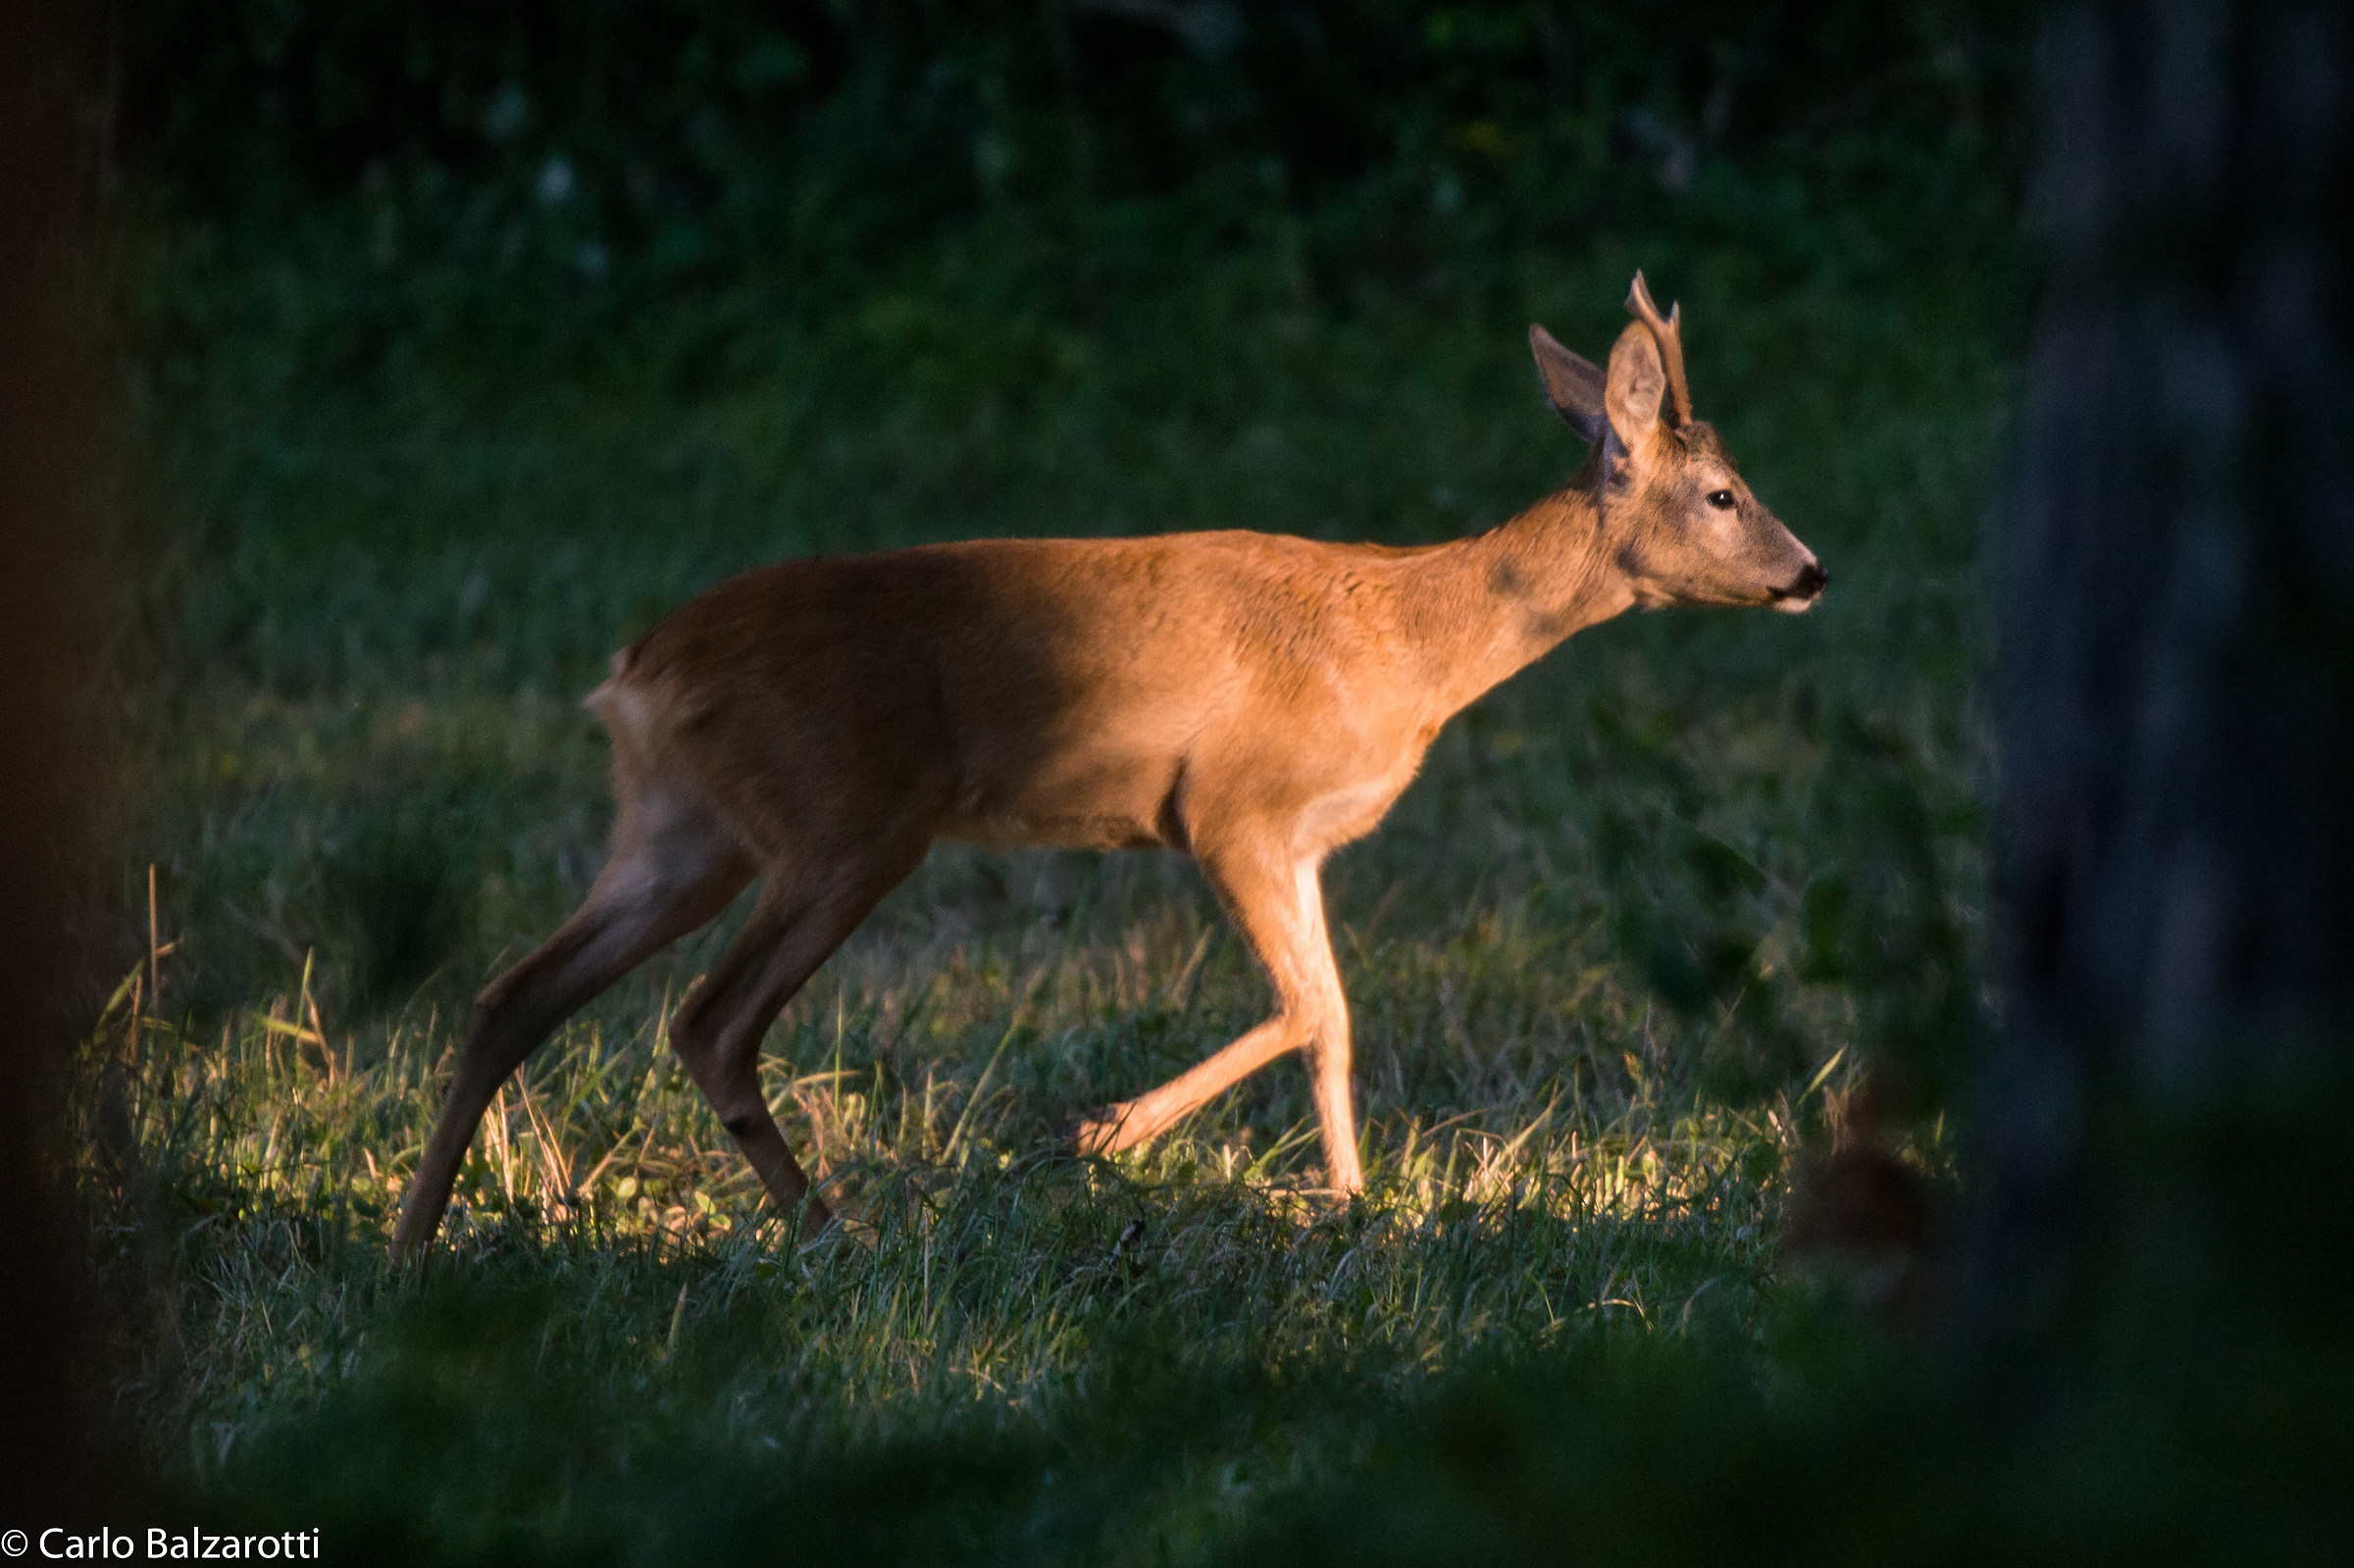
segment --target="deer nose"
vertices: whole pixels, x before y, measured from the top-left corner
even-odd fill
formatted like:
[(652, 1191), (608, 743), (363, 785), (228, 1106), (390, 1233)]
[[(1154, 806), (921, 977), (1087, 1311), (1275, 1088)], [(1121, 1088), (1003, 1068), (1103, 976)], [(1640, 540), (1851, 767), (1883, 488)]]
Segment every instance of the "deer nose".
[(1813, 600), (1828, 586), (1829, 575), (1817, 562), (1809, 562), (1788, 586), (1777, 591), (1776, 598)]

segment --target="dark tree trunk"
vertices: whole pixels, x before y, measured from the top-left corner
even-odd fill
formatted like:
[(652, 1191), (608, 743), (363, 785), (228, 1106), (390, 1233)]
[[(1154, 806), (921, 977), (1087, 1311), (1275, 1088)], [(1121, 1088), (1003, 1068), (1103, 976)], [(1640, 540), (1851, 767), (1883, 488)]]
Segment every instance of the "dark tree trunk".
[(2046, 27), (2047, 148), (2034, 209), (2049, 267), (2015, 487), (2003, 521), (2006, 1020), (1983, 1081), (1975, 1206), (1961, 1241), (1957, 1304), (1965, 1336), (1986, 1348), (2068, 1341), (2090, 1325), (2211, 1317), (2224, 1293), (2284, 1325), (2322, 1297), (2314, 1271), (2343, 1239), (2354, 1013), (2354, 17), (2339, 3), (2142, 2), (2070, 7)]
[(87, 524), (86, 389), (72, 321), (94, 179), (83, 14), (67, 0), (23, 0), (0, 7), (0, 1525), (34, 1527), (91, 1497), (69, 1376), (79, 1344), (77, 1243), (67, 1220), (60, 1109), (80, 959), (66, 938), (69, 867), (80, 847), (77, 817), (92, 782), (71, 774), (90, 660), (72, 566)]

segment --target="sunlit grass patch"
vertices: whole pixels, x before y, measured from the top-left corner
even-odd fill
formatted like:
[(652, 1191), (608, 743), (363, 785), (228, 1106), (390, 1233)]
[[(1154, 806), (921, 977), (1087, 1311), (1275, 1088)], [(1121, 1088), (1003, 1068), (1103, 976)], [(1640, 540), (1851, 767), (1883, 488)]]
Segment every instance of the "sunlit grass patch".
[[(1171, 991), (1191, 992), (1214, 932), (1204, 930), (1169, 986), (1124, 999), (1116, 987), (1134, 953), (1074, 951), (1034, 973), (994, 1045), (970, 1035), (991, 1013), (965, 999), (937, 1001), (990, 963), (952, 964), (918, 989), (858, 997), (839, 988), (778, 1032), (763, 1069), (770, 1101), (814, 1172), (854, 1218), (889, 1191), (953, 1185), (968, 1171), (1039, 1171), (1150, 1190), (1214, 1183), (1305, 1220), (1339, 1208), (1314, 1186), (1312, 1120), (1287, 1091), (1232, 1095), (1175, 1133), (1113, 1160), (1080, 1159), (1014, 1084), (1086, 1083), (1104, 1068), (1103, 1047), (1146, 1033), (1213, 1048), (1227, 1029), (1165, 1006)], [(303, 985), (202, 1035), (143, 1008), (144, 973), (126, 981), (93, 1044), (93, 1087), (146, 1166), (199, 1212), (276, 1205), (336, 1210), (359, 1230), (384, 1233), (431, 1126), (458, 1033), (436, 1014), (341, 1035), (325, 1025), (305, 972)], [(1502, 1209), (1635, 1220), (1682, 1210), (1727, 1218), (1746, 1236), (1754, 1229), (1764, 1187), (1799, 1135), (1789, 1102), (1746, 1112), (1659, 1104), (1639, 1057), (1627, 1050), (1612, 1087), (1581, 1087), (1583, 1056), (1551, 1064), (1555, 1077), (1497, 1085), (1496, 1102), (1437, 1118), (1375, 1087), (1367, 1097), (1367, 1209), (1395, 1223), (1421, 1224)], [(703, 1238), (761, 1228), (759, 1189), (667, 1043), (668, 993), (629, 1032), (595, 1018), (567, 1027), (498, 1092), (460, 1177), (450, 1231), (457, 1251), (478, 1232), (584, 1225), (598, 1236)], [(1109, 986), (1088, 972), (1101, 958)]]
[[(1345, 1206), (1318, 1193), (1304, 1095), (1237, 1095), (1150, 1148), (1107, 1162), (1060, 1155), (1045, 1117), (1007, 1083), (1085, 1082), (1103, 1040), (1235, 983), (1195, 921), (1174, 912), (1137, 953), (1065, 940), (1044, 954), (976, 956), (960, 967), (981, 976), (1014, 956), (1026, 978), (1011, 1003), (959, 1009), (917, 988), (888, 955), (793, 1014), (772, 1037), (763, 1079), (793, 1140), (832, 1184), (845, 1221), (816, 1238), (776, 1217), (661, 1037), (673, 996), (612, 1028), (609, 1014), (568, 1027), (509, 1084), (477, 1137), (436, 1260), (412, 1274), (384, 1262), (391, 1216), (435, 1112), (453, 1033), (440, 1017), (339, 1032), (300, 986), (199, 1034), (145, 1009), (146, 975), (128, 985), (90, 1051), (91, 1147), (117, 1151), (86, 1176), (170, 1249), (169, 1287), (188, 1360), (176, 1381), (157, 1368), (144, 1398), (187, 1434), (192, 1472), (226, 1485), (267, 1463), (282, 1432), (424, 1375), (410, 1336), (453, 1290), (492, 1290), (484, 1333), (528, 1352), (604, 1425), (598, 1465), (619, 1465), (680, 1421), (738, 1464), (1003, 1423), (1057, 1432), (1133, 1345), (1177, 1355), (1213, 1389), (1255, 1368), (1360, 1366), (1371, 1397), (1482, 1353), (1563, 1344), (1583, 1335), (1750, 1323), (1770, 1289), (1778, 1173), (1796, 1130), (1787, 1105), (1735, 1116), (1653, 1102), (1639, 1073), (1580, 1092), (1570, 1076), (1519, 1085), (1517, 1099), (1440, 1117), (1372, 1089), (1365, 1140), (1370, 1193)], [(1220, 1458), (1153, 1482), (1168, 1509), (1236, 1508), (1347, 1459), (1356, 1440), (1295, 1409), (1239, 1445), (1205, 1434)], [(470, 1410), (509, 1381), (460, 1351), (451, 1397)], [(938, 1030), (936, 1055), (906, 1049)]]

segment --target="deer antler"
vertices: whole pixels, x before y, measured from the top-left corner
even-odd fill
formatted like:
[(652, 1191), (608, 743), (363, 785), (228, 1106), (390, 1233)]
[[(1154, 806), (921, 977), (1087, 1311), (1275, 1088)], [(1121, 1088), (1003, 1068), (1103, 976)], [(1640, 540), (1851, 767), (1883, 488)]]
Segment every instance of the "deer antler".
[(1672, 422), (1678, 426), (1691, 422), (1692, 410), (1686, 379), (1680, 338), (1680, 302), (1673, 304), (1664, 318), (1659, 312), (1639, 270), (1634, 278), (1626, 304), (1629, 311), (1651, 330), (1661, 354), (1669, 390)]

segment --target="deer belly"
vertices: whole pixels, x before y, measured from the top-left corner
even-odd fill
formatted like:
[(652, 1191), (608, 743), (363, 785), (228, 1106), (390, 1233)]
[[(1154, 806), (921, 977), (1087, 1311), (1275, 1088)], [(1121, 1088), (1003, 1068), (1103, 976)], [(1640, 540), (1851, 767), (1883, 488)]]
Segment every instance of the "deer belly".
[(964, 789), (952, 803), (939, 835), (995, 847), (1049, 847), (1091, 849), (1183, 847), (1171, 837), (1173, 815), (1169, 808), (1175, 766), (1142, 759), (1097, 758), (1088, 766), (1064, 765), (1027, 778)]
[(997, 848), (1033, 847), (1110, 850), (1171, 847), (1151, 824), (1118, 815), (1032, 813), (1009, 811), (984, 811), (953, 814), (942, 826), (937, 836)]

